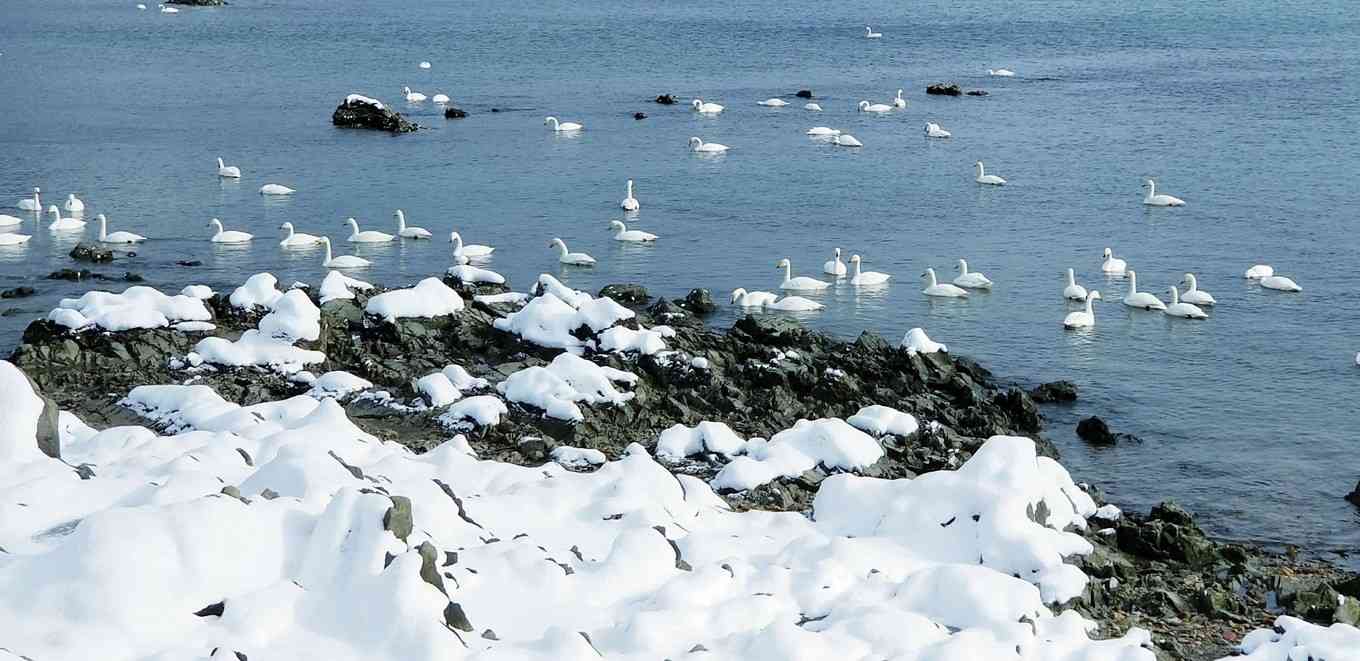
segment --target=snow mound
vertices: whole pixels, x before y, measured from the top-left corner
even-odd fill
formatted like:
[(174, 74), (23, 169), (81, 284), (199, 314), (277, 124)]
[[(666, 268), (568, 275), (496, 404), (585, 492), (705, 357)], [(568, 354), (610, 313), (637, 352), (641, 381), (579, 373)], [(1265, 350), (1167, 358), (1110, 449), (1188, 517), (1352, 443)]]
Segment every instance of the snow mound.
[(276, 277), (269, 273), (260, 273), (251, 276), (231, 293), (228, 300), (232, 306), (243, 309), (263, 308), (272, 310), (275, 303), (285, 294), (277, 288), (278, 281)]
[(565, 467), (581, 469), (603, 465), (607, 459), (603, 452), (589, 448), (580, 448), (569, 446), (559, 446), (554, 448), (550, 455), (553, 461)]
[(94, 327), (113, 332), (137, 329), (164, 328), (174, 321), (208, 321), (213, 317), (201, 300), (185, 295), (167, 295), (151, 287), (133, 286), (118, 294), (101, 291), (91, 291), (75, 299), (62, 299), (47, 319), (74, 330)]
[(1230, 660), (1263, 661), (1292, 661), (1306, 659), (1325, 659), (1329, 661), (1354, 661), (1360, 658), (1360, 629), (1343, 623), (1336, 623), (1327, 628), (1290, 616), (1280, 616), (1274, 621), (1275, 629), (1257, 629), (1244, 636), (1239, 646), (1242, 656), (1225, 657), (1222, 661)]
[(259, 322), (258, 327), (261, 333), (270, 337), (290, 343), (298, 341), (314, 341), (320, 338), (320, 311), (311, 301), (303, 290), (291, 289), (273, 302), (270, 313), (266, 314)]
[(713, 488), (726, 491), (741, 491), (748, 490), (782, 477), (795, 477), (819, 465), (831, 470), (856, 470), (870, 467), (884, 455), (883, 450), (876, 440), (837, 418), (826, 418), (814, 421), (800, 420), (790, 429), (777, 433), (768, 442), (755, 439), (745, 444), (745, 456), (738, 457), (724, 467), (713, 479)]
[(326, 360), (325, 353), (294, 347), (291, 342), (274, 338), (253, 329), (245, 331), (239, 339), (234, 342), (220, 337), (205, 338), (196, 345), (193, 352), (204, 361), (212, 364), (237, 367), (248, 366), (270, 367), (286, 373), (300, 370), (306, 365), (320, 363)]
[(370, 291), (374, 286), (364, 281), (349, 277), (338, 271), (329, 271), (320, 286), (319, 293), (321, 305), (333, 300), (351, 300), (355, 298), (354, 291)]
[(493, 271), (469, 265), (456, 265), (447, 270), (448, 275), (459, 282), (469, 284), (506, 284), (506, 279), (501, 275)]
[(856, 414), (846, 420), (848, 424), (875, 436), (891, 435), (905, 437), (912, 435), (919, 429), (919, 425), (915, 417), (911, 415), (886, 406), (878, 405), (871, 405), (860, 409)]
[(693, 427), (687, 427), (677, 424), (663, 431), (658, 439), (656, 453), (658, 457), (673, 460), (678, 460), (690, 456), (708, 453), (719, 454), (729, 458), (740, 454), (748, 442), (739, 436), (725, 423), (704, 421)]
[(204, 285), (188, 285), (183, 288), (180, 293), (181, 295), (202, 300), (210, 299), (214, 294), (211, 288)]
[(432, 373), (417, 380), (416, 387), (434, 407), (442, 407), (461, 399), (464, 392), (488, 388), (491, 384), (485, 379), (472, 377), (464, 368), (456, 364), (451, 364), (439, 372)]
[(378, 316), (389, 322), (394, 322), (400, 318), (430, 318), (453, 314), (463, 309), (464, 303), (460, 296), (437, 278), (426, 278), (413, 287), (388, 291), (370, 298), (364, 310), (369, 314)]
[(356, 93), (348, 95), (345, 100), (345, 104), (361, 104), (368, 105), (380, 110), (385, 109), (385, 107), (383, 103), (373, 98), (362, 95)]
[(909, 353), (914, 354), (921, 353), (926, 354), (940, 352), (948, 352), (947, 346), (941, 343), (935, 342), (928, 337), (926, 333), (922, 328), (917, 327), (909, 330), (904, 337), (900, 346), (907, 349)]
[[(606, 297), (595, 298), (583, 292), (571, 290), (550, 275), (540, 275), (538, 288), (542, 293), (528, 302), (523, 308), (493, 322), (497, 329), (515, 334), (524, 340), (544, 347), (565, 349), (579, 353), (586, 344), (572, 333), (584, 328), (595, 334), (599, 334), (621, 322), (634, 318), (636, 313)], [(638, 343), (639, 338), (623, 334), (615, 334), (610, 341), (619, 347)]]
[(638, 330), (634, 330), (621, 326), (616, 326), (606, 330), (599, 335), (599, 347), (601, 351), (622, 353), (629, 352), (634, 352), (644, 355), (655, 355), (668, 349), (664, 339), (674, 337), (676, 333), (673, 328), (666, 326), (657, 326), (651, 329), (642, 328)]
[(614, 382), (630, 385), (637, 381), (637, 375), (605, 366), (601, 366), (569, 353), (560, 354), (546, 367), (534, 366), (519, 370), (497, 385), (497, 389), (509, 401), (525, 404), (544, 410), (548, 417), (577, 422), (584, 420), (584, 415), (577, 403), (623, 405), (634, 397), (634, 393), (618, 391)]
[(367, 380), (344, 371), (332, 371), (321, 375), (311, 382), (311, 388), (307, 395), (316, 399), (332, 398), (341, 399), (358, 392), (372, 388), (373, 384)]

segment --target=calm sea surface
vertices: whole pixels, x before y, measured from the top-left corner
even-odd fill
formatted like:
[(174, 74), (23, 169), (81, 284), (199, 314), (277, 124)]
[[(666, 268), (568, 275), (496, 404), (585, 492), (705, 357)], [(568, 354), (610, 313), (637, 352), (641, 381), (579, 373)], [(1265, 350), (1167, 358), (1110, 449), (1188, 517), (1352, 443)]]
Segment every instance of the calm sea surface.
[[(868, 327), (896, 339), (914, 325), (1016, 382), (1073, 379), (1083, 394), (1075, 408), (1049, 411), (1049, 431), (1076, 477), (1100, 483), (1118, 504), (1139, 510), (1169, 496), (1194, 509), (1217, 535), (1329, 550), (1360, 547), (1360, 511), (1340, 498), (1360, 479), (1360, 295), (1356, 274), (1360, 160), (1360, 13), (1351, 2), (811, 2), (328, 1), (237, 0), (231, 7), (166, 15), (121, 1), (5, 0), (0, 33), (0, 206), (10, 207), (34, 184), (55, 201), (74, 191), (117, 228), (153, 238), (118, 265), (165, 289), (200, 282), (224, 289), (259, 271), (316, 284), (324, 274), (318, 253), (282, 253), (275, 240), (280, 221), (343, 242), (345, 216), (389, 232), (398, 206), (414, 224), (498, 247), (491, 266), (523, 289), (538, 272), (557, 273), (580, 289), (633, 280), (662, 295), (778, 286), (777, 259), (790, 256), (798, 273), (815, 276), (835, 246), (863, 255), (866, 267), (895, 275), (889, 288), (861, 293), (841, 284), (818, 297), (829, 306), (807, 323), (849, 337)], [(44, 280), (77, 240), (25, 221), (28, 246), (0, 250), (0, 289), (31, 284), (39, 297), (0, 303), (0, 352), (10, 351), (26, 324), (89, 285)], [(1125, 283), (1100, 276), (1101, 250), (1108, 245), (1138, 270), (1140, 287), (1161, 295), (1188, 270), (1220, 301), (1205, 323), (1174, 321), (1118, 305)], [(361, 249), (376, 265), (360, 277), (395, 286), (441, 272), (449, 263), (448, 243), (438, 240)], [(380, 97), (429, 128), (404, 137), (334, 129), (329, 113), (351, 91)], [(928, 265), (948, 274), (959, 256), (997, 282), (995, 291), (963, 301), (927, 301), (918, 276)], [(1063, 271), (1071, 266), (1082, 283), (1107, 293), (1091, 333), (1063, 332)], [(643, 209), (629, 225), (662, 235), (656, 246), (619, 245), (607, 229), (631, 176)], [(1095, 413), (1143, 441), (1093, 450), (1074, 437), (1075, 421)], [(1256, 262), (1268, 262), (1306, 288), (1294, 295), (1263, 291), (1240, 277)], [(431, 103), (407, 107), (399, 91), (406, 85), (428, 94), (448, 93), (471, 117), (447, 122)], [(555, 235), (600, 259), (594, 270), (561, 270), (545, 244)], [(248, 248), (213, 247), (205, 224), (213, 216), (258, 236)], [(1175, 210), (1143, 208), (1139, 185), (1147, 176), (1190, 204)], [(849, 130), (866, 145), (853, 151), (811, 141), (802, 132), (817, 124)], [(649, 102), (660, 92), (726, 104), (717, 118)], [(991, 91), (986, 98), (926, 98), (923, 87), (938, 80)], [(900, 87), (911, 105), (882, 117), (854, 111), (858, 100), (887, 103)], [(732, 146), (725, 158), (699, 158), (685, 150), (690, 135)], [(1011, 184), (1000, 189), (975, 186), (971, 166), (979, 158)], [(588, 126), (578, 137), (555, 137), (541, 122), (549, 114)], [(263, 199), (257, 188), (272, 181), (299, 189), (290, 199)], [(245, 171), (239, 183), (214, 176), (218, 155)], [(792, 92), (811, 87), (826, 112), (805, 112)], [(950, 141), (927, 141), (920, 130), (927, 120), (954, 131)], [(782, 110), (755, 105), (773, 95), (795, 102)], [(1008, 80), (985, 75), (1000, 66), (1020, 74)], [(885, 35), (879, 41), (862, 38), (866, 23)]]

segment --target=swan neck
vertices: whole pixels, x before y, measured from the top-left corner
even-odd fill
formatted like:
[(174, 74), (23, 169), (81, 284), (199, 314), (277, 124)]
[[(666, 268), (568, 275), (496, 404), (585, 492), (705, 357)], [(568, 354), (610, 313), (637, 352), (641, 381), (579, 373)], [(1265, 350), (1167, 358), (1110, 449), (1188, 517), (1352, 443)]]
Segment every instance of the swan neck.
[(1075, 281), (1074, 270), (1069, 268), (1067, 271), (1067, 282), (1068, 286), (1075, 286)]
[(1130, 271), (1129, 270), (1128, 274), (1130, 278), (1130, 294), (1137, 294), (1137, 285), (1136, 272)]
[(1089, 294), (1086, 298), (1085, 305), (1085, 311), (1087, 315), (1093, 315), (1093, 306), (1094, 296)]

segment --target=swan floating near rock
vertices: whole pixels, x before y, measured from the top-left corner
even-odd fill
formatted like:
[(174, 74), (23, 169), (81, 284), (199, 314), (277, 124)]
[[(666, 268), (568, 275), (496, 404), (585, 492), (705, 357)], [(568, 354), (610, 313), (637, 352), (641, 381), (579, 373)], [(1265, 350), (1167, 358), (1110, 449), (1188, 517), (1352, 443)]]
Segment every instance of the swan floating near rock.
[(964, 259), (959, 259), (957, 263), (957, 269), (960, 275), (955, 278), (953, 283), (958, 286), (967, 289), (991, 289), (994, 283), (982, 273), (969, 271), (968, 262)]
[(903, 109), (907, 107), (907, 103), (903, 96), (904, 89), (898, 89), (895, 97), (892, 104), (895, 107), (899, 109)]
[(569, 252), (565, 242), (559, 238), (553, 238), (548, 247), (556, 247), (559, 252), (559, 262), (563, 264), (587, 266), (596, 264), (596, 259), (584, 252)]
[(73, 193), (68, 195), (68, 197), (63, 205), (64, 210), (78, 215), (84, 212), (86, 204)]
[(448, 104), (451, 100), (449, 96), (445, 94), (441, 93), (436, 93), (431, 99), (434, 103), (439, 104)]
[(1122, 300), (1123, 304), (1129, 307), (1146, 310), (1154, 310), (1165, 311), (1167, 305), (1150, 293), (1142, 292), (1137, 291), (1137, 279), (1135, 271), (1129, 270), (1127, 274), (1130, 283), (1128, 293)]
[(786, 101), (776, 98), (771, 98), (758, 102), (758, 105), (769, 107), (783, 107), (789, 105)]
[(582, 124), (574, 122), (559, 122), (558, 118), (551, 116), (547, 116), (544, 121), (544, 125), (551, 125), (553, 131), (559, 133), (581, 131), (584, 127)]
[(286, 230), (286, 234), (280, 242), (280, 246), (284, 248), (298, 248), (311, 247), (321, 243), (321, 237), (309, 234), (301, 233), (295, 233), (293, 224), (290, 222), (283, 222), (278, 229)]
[(450, 233), (450, 242), (455, 245), (453, 251), (456, 263), (465, 264), (471, 260), (484, 260), (489, 258), (496, 249), (492, 246), (480, 244), (464, 244), (460, 232), (454, 231)]
[(983, 162), (978, 160), (975, 164), (976, 174), (975, 181), (980, 184), (1000, 186), (1007, 184), (1006, 180), (996, 175), (986, 174)]
[(804, 297), (793, 295), (789, 295), (764, 305), (764, 309), (788, 312), (807, 312), (819, 310), (825, 307), (823, 304)]
[(773, 293), (761, 291), (753, 291), (749, 292), (743, 288), (736, 288), (731, 294), (731, 303), (741, 307), (762, 307), (777, 300), (779, 295)]
[(146, 237), (133, 233), (124, 231), (120, 231), (112, 233), (107, 233), (107, 220), (105, 214), (100, 213), (97, 217), (99, 224), (99, 235), (98, 239), (100, 243), (113, 244), (134, 244), (146, 240)]
[(217, 218), (212, 218), (207, 226), (216, 229), (216, 233), (211, 237), (210, 241), (214, 243), (233, 244), (249, 242), (253, 239), (253, 235), (247, 232), (231, 230), (232, 231), (225, 230), (221, 221)]
[(702, 99), (696, 98), (691, 101), (692, 108), (703, 114), (717, 114), (722, 112), (726, 108), (720, 104), (712, 103), (705, 103)]
[(866, 100), (859, 101), (858, 108), (859, 112), (882, 113), (892, 112), (893, 108), (892, 106), (885, 104), (872, 104)]
[(228, 178), (241, 178), (241, 172), (238, 166), (226, 166), (222, 158), (218, 157), (217, 159), (218, 169), (217, 173), (219, 177)]
[(427, 98), (425, 94), (412, 91), (410, 87), (408, 86), (402, 88), (402, 94), (406, 101), (413, 103), (417, 103), (425, 101)]
[(8, 232), (0, 233), (0, 246), (15, 246), (27, 243), (31, 238), (31, 236), (22, 234)]
[(260, 188), (259, 192), (263, 195), (281, 196), (293, 194), (296, 190), (283, 185), (270, 183), (272, 184), (266, 184)]
[(1151, 179), (1147, 179), (1144, 185), (1148, 190), (1147, 196), (1143, 200), (1143, 205), (1154, 206), (1164, 206), (1168, 207), (1177, 206), (1184, 206), (1185, 202), (1179, 198), (1164, 194), (1157, 194), (1155, 182)]
[(928, 283), (922, 293), (930, 297), (957, 298), (967, 298), (969, 293), (965, 290), (953, 284), (938, 282), (936, 273), (933, 268), (928, 268), (921, 276), (926, 278)]
[(810, 111), (814, 111), (819, 112), (823, 110), (821, 106), (817, 103), (813, 102), (809, 102), (804, 105), (804, 109)]
[(792, 275), (791, 262), (787, 257), (776, 263), (776, 268), (784, 270), (784, 278), (779, 287), (780, 289), (802, 291), (813, 291), (825, 289), (830, 287), (830, 283), (806, 276), (795, 277)]
[(319, 239), (325, 249), (323, 260), (323, 266), (328, 268), (343, 269), (363, 268), (372, 265), (369, 260), (353, 255), (344, 255), (336, 257), (332, 257), (332, 246), (329, 238), (324, 236)]
[(1101, 300), (1101, 296), (1099, 291), (1093, 290), (1083, 297), (1085, 304), (1084, 309), (1072, 312), (1067, 315), (1063, 322), (1064, 328), (1068, 329), (1087, 328), (1095, 325), (1095, 321), (1092, 304), (1094, 300)]
[(622, 221), (616, 220), (611, 220), (610, 225), (611, 229), (616, 229), (617, 231), (613, 238), (618, 241), (639, 243), (655, 241), (658, 237), (654, 234), (638, 230), (628, 230), (626, 226)]
[(1086, 289), (1076, 283), (1074, 270), (1070, 268), (1066, 272), (1067, 284), (1063, 291), (1063, 295), (1065, 299), (1077, 301), (1085, 301), (1088, 293)]
[(1177, 287), (1172, 286), (1168, 288), (1171, 298), (1171, 304), (1165, 308), (1164, 313), (1168, 316), (1180, 318), (1201, 320), (1207, 319), (1208, 315), (1201, 309), (1193, 304), (1181, 301)]
[(403, 238), (418, 239), (430, 239), (433, 234), (424, 228), (415, 226), (407, 226), (404, 213), (401, 209), (397, 209), (394, 214), (397, 222), (398, 232), (398, 236)]
[(48, 214), (52, 219), (48, 226), (49, 231), (74, 231), (83, 229), (86, 225), (86, 221), (70, 217), (64, 218), (61, 217), (59, 208), (55, 205), (49, 205), (48, 210)]

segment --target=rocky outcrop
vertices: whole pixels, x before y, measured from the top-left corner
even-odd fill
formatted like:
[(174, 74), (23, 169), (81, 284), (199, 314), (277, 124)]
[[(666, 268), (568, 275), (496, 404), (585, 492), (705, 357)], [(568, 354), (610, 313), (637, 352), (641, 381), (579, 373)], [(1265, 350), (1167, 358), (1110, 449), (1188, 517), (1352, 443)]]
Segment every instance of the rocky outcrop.
[(0, 299), (11, 299), (26, 298), (34, 295), (37, 292), (32, 287), (20, 286), (15, 288), (0, 291)]
[(1360, 482), (1357, 482), (1355, 488), (1345, 496), (1346, 500), (1360, 507)]
[(1040, 385), (1030, 391), (1031, 398), (1036, 402), (1047, 403), (1071, 402), (1077, 400), (1077, 387), (1073, 382), (1061, 380)]
[(78, 244), (70, 251), (69, 256), (77, 261), (82, 261), (94, 263), (105, 263), (113, 260), (113, 252), (104, 246), (88, 244), (82, 242)]
[(387, 131), (395, 133), (412, 132), (418, 130), (419, 126), (409, 121), (399, 113), (393, 111), (377, 100), (359, 95), (351, 94), (337, 107), (332, 116), (332, 122), (335, 126), (347, 128), (357, 128)]
[(935, 83), (927, 85), (926, 92), (929, 95), (960, 96), (962, 92), (961, 88), (955, 83)]
[(611, 298), (625, 305), (634, 306), (645, 305), (651, 298), (643, 285), (628, 283), (607, 285), (600, 290), (598, 296)]
[(1105, 421), (1098, 417), (1093, 416), (1079, 421), (1076, 430), (1077, 435), (1084, 440), (1095, 445), (1114, 445), (1118, 440)]

